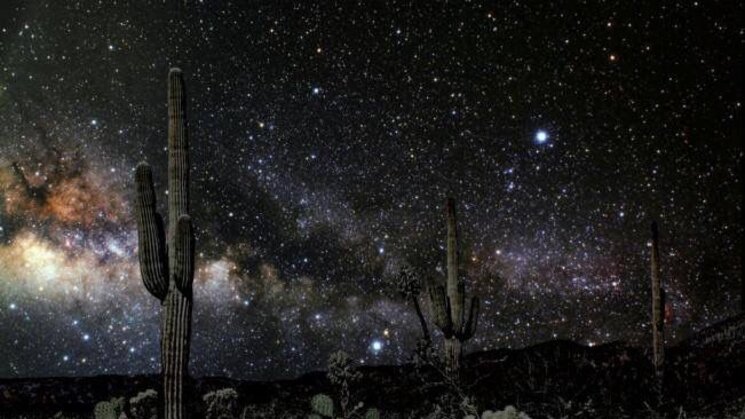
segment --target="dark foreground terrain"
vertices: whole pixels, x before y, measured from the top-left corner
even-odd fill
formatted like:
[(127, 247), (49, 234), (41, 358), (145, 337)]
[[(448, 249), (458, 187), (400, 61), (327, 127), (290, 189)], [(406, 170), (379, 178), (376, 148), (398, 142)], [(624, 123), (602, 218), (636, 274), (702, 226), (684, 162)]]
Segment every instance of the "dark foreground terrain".
[[(431, 415), (443, 404), (456, 403), (466, 398), (480, 411), (513, 405), (533, 418), (636, 418), (659, 417), (684, 418), (745, 418), (745, 316), (741, 315), (707, 329), (677, 346), (668, 349), (662, 396), (657, 390), (648, 351), (618, 343), (588, 347), (565, 341), (553, 341), (518, 350), (502, 350), (474, 353), (466, 357), (461, 385), (454, 389), (432, 366), (362, 367), (358, 369), (362, 376), (351, 388), (351, 403), (377, 407), (384, 418), (444, 417)], [(100, 376), (79, 378), (0, 379), (0, 418), (92, 417), (95, 403), (116, 396), (131, 397), (143, 390), (159, 388), (156, 376)], [(218, 378), (199, 378), (192, 383), (194, 417), (207, 417), (201, 396), (211, 391), (231, 387), (237, 391), (240, 411), (247, 417), (284, 418), (307, 417), (310, 412), (310, 400), (315, 394), (326, 393), (336, 398), (337, 391), (323, 372), (313, 372), (292, 380), (269, 382), (249, 382)]]

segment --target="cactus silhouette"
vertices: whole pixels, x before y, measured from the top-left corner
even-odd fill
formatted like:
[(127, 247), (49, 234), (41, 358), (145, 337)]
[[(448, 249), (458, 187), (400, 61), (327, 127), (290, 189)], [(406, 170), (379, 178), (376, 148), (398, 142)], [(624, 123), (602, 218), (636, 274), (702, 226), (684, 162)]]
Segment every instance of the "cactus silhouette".
[(652, 237), (651, 258), (650, 256), (651, 272), (652, 302), (652, 329), (653, 363), (658, 380), (662, 377), (664, 368), (664, 316), (665, 294), (662, 285), (661, 272), (659, 260), (658, 230), (657, 223), (653, 222), (651, 226)]
[(458, 235), (455, 205), (453, 198), (448, 198), (446, 204), (447, 236), (447, 271), (446, 286), (437, 286), (430, 288), (429, 293), (436, 325), (440, 328), (445, 338), (444, 353), (446, 368), (450, 374), (457, 376), (459, 371), (463, 343), (472, 337), (477, 327), (479, 308), (479, 298), (474, 296), (471, 300), (470, 309), (466, 309), (465, 283), (459, 272), (459, 260)]
[(166, 236), (162, 218), (156, 211), (156, 202), (151, 167), (145, 163), (140, 163), (135, 171), (136, 201), (135, 212), (138, 234), (140, 268), (143, 282), (148, 291), (162, 302), (163, 308), (161, 327), (161, 362), (163, 387), (162, 398), (164, 419), (181, 419), (186, 417), (184, 396), (190, 345), (192, 307), (192, 287), (194, 272), (194, 238), (189, 211), (189, 163), (187, 125), (185, 112), (186, 100), (183, 76), (179, 68), (171, 68), (168, 78), (168, 229)]
[(97, 403), (94, 409), (94, 415), (95, 419), (119, 419), (122, 414), (124, 410), (124, 398), (113, 398), (109, 401), (104, 401)]

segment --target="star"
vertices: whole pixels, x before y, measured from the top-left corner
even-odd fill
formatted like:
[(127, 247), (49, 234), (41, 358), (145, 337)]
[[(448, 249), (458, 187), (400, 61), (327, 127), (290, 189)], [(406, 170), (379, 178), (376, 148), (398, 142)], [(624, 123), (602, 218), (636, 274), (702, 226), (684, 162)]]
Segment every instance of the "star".
[(543, 130), (539, 130), (535, 135), (535, 139), (537, 143), (542, 144), (544, 143), (548, 140), (549, 136), (547, 132)]
[[(168, 225), (166, 74), (170, 65), (182, 66), (186, 79), (191, 201), (196, 239), (193, 340), (190, 364), (196, 377), (231, 372), (246, 380), (288, 378), (319, 368), (332, 351), (345, 350), (351, 357), (388, 365), (408, 363), (421, 328), (411, 303), (391, 290), (397, 270), (409, 264), (427, 281), (443, 279), (446, 272), (445, 196), (455, 195), (460, 231), (462, 272), (469, 294), (483, 298), (478, 333), (465, 347), (475, 350), (534, 345), (548, 339), (645, 344), (648, 330), (647, 287), (648, 223), (658, 219), (671, 304), (679, 307), (668, 327), (671, 345), (694, 331), (735, 313), (739, 300), (743, 227), (736, 210), (742, 202), (739, 81), (740, 15), (725, 7), (661, 6), (620, 7), (593, 2), (571, 11), (550, 3), (539, 9), (508, 1), (497, 13), (476, 5), (447, 7), (447, 14), (404, 9), (391, 0), (369, 7), (319, 7), (305, 1), (290, 9), (277, 2), (258, 8), (242, 1), (215, 11), (192, 3), (184, 17), (194, 24), (176, 31), (175, 16), (156, 5), (132, 16), (124, 7), (102, 7), (99, 1), (56, 2), (27, 0), (28, 7), (12, 9), (1, 27), (5, 59), (0, 76), (0, 291), (0, 354), (11, 354), (13, 365), (0, 364), (0, 376), (130, 374), (158, 373), (160, 304), (149, 296), (140, 277), (138, 233), (133, 219), (133, 175), (140, 160), (152, 164), (159, 209)], [(552, 37), (540, 28), (561, 27), (561, 37)], [(236, 343), (251, 350), (231, 352)], [(658, 21), (685, 22), (661, 27)]]

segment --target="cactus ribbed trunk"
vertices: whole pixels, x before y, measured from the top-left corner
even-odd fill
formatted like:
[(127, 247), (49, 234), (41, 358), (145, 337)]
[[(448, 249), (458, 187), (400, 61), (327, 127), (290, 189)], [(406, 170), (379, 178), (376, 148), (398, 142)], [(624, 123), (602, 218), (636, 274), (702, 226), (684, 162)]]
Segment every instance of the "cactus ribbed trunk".
[(187, 380), (191, 330), (192, 304), (192, 287), (194, 272), (194, 235), (189, 212), (189, 164), (185, 90), (181, 69), (174, 68), (169, 71), (168, 84), (168, 114), (169, 118), (168, 139), (168, 230), (165, 234), (162, 217), (156, 212), (156, 204), (151, 167), (144, 163), (138, 165), (136, 173), (137, 200), (136, 205), (136, 218), (138, 229), (140, 267), (143, 283), (150, 293), (162, 302), (161, 336), (162, 404), (163, 417), (167, 419), (182, 419), (187, 417), (184, 395)]
[[(448, 198), (446, 204), (447, 240), (447, 279), (446, 286), (447, 294), (450, 304), (452, 326), (454, 330), (459, 330), (462, 328), (465, 293), (464, 292), (464, 284), (459, 275), (459, 259), (460, 255), (455, 204), (453, 198)], [(452, 337), (446, 340), (445, 344), (446, 366), (449, 370), (455, 373), (459, 370), (462, 347), (461, 343), (454, 334)]]
[(188, 376), (188, 366), (190, 343), (190, 335), (192, 311), (192, 304), (191, 297), (187, 297), (177, 290), (169, 293), (164, 304), (166, 312), (164, 316), (161, 341), (161, 359), (163, 383), (164, 407), (165, 419), (182, 419), (186, 417), (184, 394), (185, 386)]
[(658, 230), (656, 222), (652, 224), (651, 275), (652, 297), (652, 331), (653, 363), (657, 377), (662, 377), (664, 368), (664, 291), (662, 287), (661, 273), (659, 261)]
[[(189, 213), (189, 162), (186, 111), (186, 99), (182, 71), (176, 67), (169, 72), (168, 85), (168, 178), (169, 237), (175, 237), (179, 216)], [(174, 251), (176, 242), (172, 240), (169, 244), (169, 252)], [(174, 262), (175, 253), (170, 253), (170, 263)]]
[(458, 379), (462, 354), (463, 343), (472, 337), (477, 327), (479, 307), (479, 300), (476, 296), (471, 299), (470, 308), (466, 309), (466, 300), (465, 283), (459, 272), (459, 241), (454, 199), (449, 198), (446, 203), (447, 239), (447, 266), (446, 283), (444, 287), (440, 286), (429, 289), (435, 322), (442, 331), (445, 339), (444, 348), (445, 367), (450, 375), (454, 378)]
[[(180, 419), (185, 417), (184, 383), (188, 375), (188, 364), (190, 344), (192, 305), (191, 287), (178, 287), (179, 275), (187, 263), (193, 264), (194, 248), (187, 256), (176, 247), (187, 244), (178, 239), (179, 220), (182, 215), (189, 214), (189, 162), (186, 111), (186, 98), (182, 72), (178, 69), (172, 69), (169, 74), (168, 87), (168, 112), (169, 116), (168, 139), (169, 233), (169, 265), (173, 267), (170, 274), (169, 283), (170, 291), (165, 301), (166, 314), (165, 327), (161, 344), (161, 357), (163, 372), (163, 385), (165, 400), (165, 419)], [(191, 262), (184, 260), (184, 256), (191, 258)], [(189, 283), (193, 280), (193, 271)], [(183, 235), (189, 237), (191, 233)]]
[(445, 359), (446, 363), (445, 365), (447, 370), (451, 375), (455, 376), (459, 376), (460, 366), (460, 362), (462, 355), (462, 344), (455, 336), (449, 339), (445, 338), (444, 347)]

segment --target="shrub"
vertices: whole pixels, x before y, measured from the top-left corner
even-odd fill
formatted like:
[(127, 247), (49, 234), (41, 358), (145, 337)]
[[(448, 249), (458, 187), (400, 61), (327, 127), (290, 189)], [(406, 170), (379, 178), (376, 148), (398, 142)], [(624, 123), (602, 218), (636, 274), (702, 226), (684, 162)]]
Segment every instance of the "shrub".
[(129, 402), (132, 419), (157, 419), (158, 395), (157, 390), (150, 389), (139, 393), (135, 396), (131, 398)]
[(238, 395), (235, 389), (231, 388), (226, 388), (207, 393), (202, 397), (207, 406), (206, 411), (206, 419), (233, 419), (238, 417), (239, 412)]

